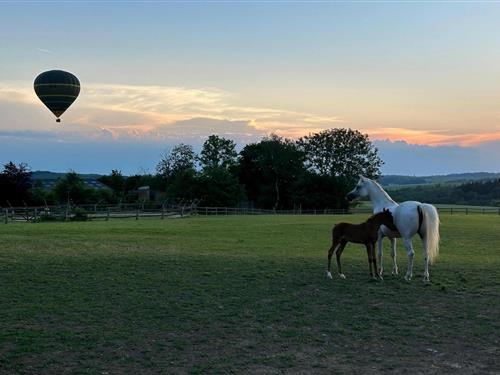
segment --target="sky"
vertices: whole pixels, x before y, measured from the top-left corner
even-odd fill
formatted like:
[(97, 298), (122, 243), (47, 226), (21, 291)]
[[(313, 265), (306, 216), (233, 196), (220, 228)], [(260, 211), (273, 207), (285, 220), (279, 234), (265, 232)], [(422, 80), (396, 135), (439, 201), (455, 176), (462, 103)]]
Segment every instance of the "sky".
[[(69, 171), (107, 173), (116, 168), (127, 174), (153, 172), (162, 152), (181, 142), (191, 144), (198, 150), (211, 133), (233, 139), (241, 147), (271, 133), (292, 138), (335, 127), (353, 128), (369, 135), (385, 164), (382, 169), (384, 174), (426, 175), (480, 171), (500, 172), (500, 2), (390, 2), (262, 1), (0, 1), (0, 162), (26, 162), (35, 170)], [(62, 69), (76, 74), (82, 85), (80, 96), (67, 111), (59, 125), (33, 92), (33, 80), (39, 73), (52, 69)]]

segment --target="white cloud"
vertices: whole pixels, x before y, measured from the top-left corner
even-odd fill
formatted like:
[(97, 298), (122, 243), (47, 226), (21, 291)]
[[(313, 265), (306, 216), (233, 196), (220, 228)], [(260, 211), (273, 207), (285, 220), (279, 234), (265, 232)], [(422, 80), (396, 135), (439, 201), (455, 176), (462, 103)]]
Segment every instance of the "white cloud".
[[(116, 139), (123, 137), (148, 138), (156, 134), (160, 137), (174, 136), (187, 131), (178, 127), (179, 123), (189, 127), (189, 133), (201, 135), (207, 135), (207, 127), (211, 127), (213, 133), (226, 128), (228, 124), (245, 124), (244, 134), (266, 134), (272, 132), (289, 137), (293, 137), (334, 126), (340, 122), (340, 118), (273, 108), (240, 105), (236, 104), (237, 98), (230, 93), (214, 88), (195, 88), (152, 86), (140, 86), (109, 84), (94, 84), (90, 83), (82, 86), (79, 98), (63, 116), (63, 128), (77, 129), (83, 133), (105, 129)], [(30, 82), (0, 82), (0, 102), (29, 106), (27, 109), (32, 112), (48, 113), (36, 96)], [(39, 129), (40, 124), (25, 124), (24, 129)], [(53, 123), (41, 127), (45, 129), (52, 128)], [(11, 130), (5, 126), (0, 125), (2, 129)]]

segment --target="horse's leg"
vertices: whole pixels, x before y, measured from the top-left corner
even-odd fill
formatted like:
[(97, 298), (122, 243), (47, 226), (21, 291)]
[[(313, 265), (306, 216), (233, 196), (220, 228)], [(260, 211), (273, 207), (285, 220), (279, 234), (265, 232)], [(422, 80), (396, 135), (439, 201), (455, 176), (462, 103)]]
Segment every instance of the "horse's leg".
[(398, 269), (396, 255), (396, 238), (390, 238), (391, 244), (391, 255), (393, 262), (392, 276), (393, 275), (398, 275)]
[(384, 235), (381, 230), (379, 230), (378, 235), (377, 245), (378, 253), (378, 260), (380, 267), (378, 271), (378, 274), (381, 275), (383, 274), (383, 262), (382, 258), (383, 254), (383, 241)]
[(341, 242), (339, 246), (336, 251), (336, 256), (338, 269), (338, 273), (340, 278), (344, 279), (346, 278), (344, 274), (342, 273), (340, 260), (341, 256), (342, 253), (347, 243), (347, 241), (345, 240), (341, 240)]
[(424, 266), (424, 273), (423, 280), (424, 282), (428, 282), (430, 281), (429, 272), (429, 265), (428, 248), (426, 239), (423, 235), (422, 239), (423, 245)]
[(339, 243), (338, 239), (334, 238), (332, 238), (332, 245), (329, 250), (328, 253), (328, 261), (327, 274), (327, 278), (328, 278), (332, 279), (331, 270), (331, 260), (333, 253), (337, 247), (338, 247)]
[(404, 240), (404, 244), (407, 250), (408, 262), (407, 271), (405, 277), (406, 281), (410, 281), (412, 277), (413, 261), (414, 256), (414, 252), (412, 244), (412, 241), (410, 237), (405, 237)]

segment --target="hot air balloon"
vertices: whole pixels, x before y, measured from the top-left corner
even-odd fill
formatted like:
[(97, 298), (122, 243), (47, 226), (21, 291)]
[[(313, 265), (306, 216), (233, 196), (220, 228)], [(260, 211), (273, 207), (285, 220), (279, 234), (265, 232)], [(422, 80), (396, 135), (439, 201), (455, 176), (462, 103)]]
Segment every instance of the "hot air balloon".
[(76, 99), (80, 91), (80, 83), (76, 76), (68, 72), (60, 70), (53, 70), (44, 72), (37, 76), (34, 82), (34, 89), (38, 97), (53, 114), (57, 117), (56, 122), (60, 122), (60, 117)]

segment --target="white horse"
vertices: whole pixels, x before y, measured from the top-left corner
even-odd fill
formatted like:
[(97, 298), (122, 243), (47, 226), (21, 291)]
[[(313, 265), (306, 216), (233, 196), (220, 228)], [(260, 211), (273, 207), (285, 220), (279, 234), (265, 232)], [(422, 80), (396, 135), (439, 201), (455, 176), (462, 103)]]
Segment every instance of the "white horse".
[(424, 282), (429, 282), (429, 263), (433, 264), (439, 253), (439, 227), (440, 223), (438, 213), (435, 207), (429, 204), (425, 204), (415, 201), (408, 201), (398, 204), (388, 195), (378, 183), (366, 177), (361, 176), (355, 188), (347, 194), (346, 198), (350, 201), (360, 197), (369, 197), (372, 203), (374, 213), (380, 212), (384, 209), (388, 209), (392, 212), (394, 219), (394, 223), (398, 231), (392, 231), (384, 225), (379, 230), (378, 242), (377, 246), (378, 252), (377, 256), (380, 267), (380, 275), (383, 271), (382, 256), (382, 243), (383, 237), (387, 236), (391, 242), (391, 256), (393, 260), (393, 268), (392, 273), (397, 276), (398, 270), (396, 259), (396, 237), (402, 237), (408, 256), (408, 264), (405, 279), (409, 281), (412, 277), (414, 252), (412, 244), (412, 238), (415, 234), (419, 234), (423, 243), (424, 265)]

